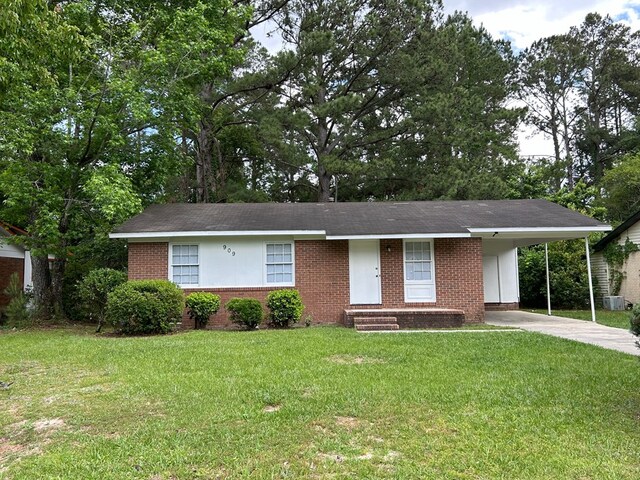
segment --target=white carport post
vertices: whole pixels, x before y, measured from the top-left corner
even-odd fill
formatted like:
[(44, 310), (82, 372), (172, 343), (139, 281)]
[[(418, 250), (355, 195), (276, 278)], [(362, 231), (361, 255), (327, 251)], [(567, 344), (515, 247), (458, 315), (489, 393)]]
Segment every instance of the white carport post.
[(546, 276), (547, 298), (548, 315), (551, 316), (551, 309), (550, 288), (550, 279), (549, 268), (548, 247), (548, 243), (545, 243), (545, 256)]
[(586, 257), (588, 273), (588, 279), (590, 299), (591, 312), (592, 316), (592, 321), (596, 323), (596, 317), (594, 300), (594, 296), (592, 280), (592, 276), (590, 258), (590, 251), (588, 237), (585, 237)]

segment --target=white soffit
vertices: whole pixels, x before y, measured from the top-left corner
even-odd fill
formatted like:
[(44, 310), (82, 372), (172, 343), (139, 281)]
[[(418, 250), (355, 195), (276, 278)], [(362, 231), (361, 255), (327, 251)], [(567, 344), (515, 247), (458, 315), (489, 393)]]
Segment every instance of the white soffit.
[(125, 233), (113, 233), (109, 234), (109, 238), (120, 239), (153, 239), (183, 237), (218, 237), (241, 236), (293, 236), (297, 237), (318, 236), (324, 237), (326, 233), (324, 230), (318, 230), (308, 231), (303, 231), (191, 231), (169, 232), (147, 232)]
[(587, 234), (594, 232), (606, 232), (613, 228), (609, 225), (600, 225), (596, 226), (572, 227), (536, 227), (514, 228), (467, 228), (473, 237), (513, 239), (522, 238), (544, 238), (548, 237), (553, 238), (557, 237), (578, 238), (583, 237)]
[(443, 238), (467, 238), (471, 237), (471, 233), (416, 233), (414, 234), (385, 234), (363, 235), (330, 235), (326, 236), (326, 240), (354, 240), (377, 239), (420, 239)]

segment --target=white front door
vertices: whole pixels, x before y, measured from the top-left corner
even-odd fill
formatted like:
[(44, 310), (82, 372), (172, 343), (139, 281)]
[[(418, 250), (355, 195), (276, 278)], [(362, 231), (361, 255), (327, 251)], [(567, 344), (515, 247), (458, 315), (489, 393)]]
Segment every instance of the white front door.
[(350, 304), (381, 304), (380, 262), (379, 247), (379, 240), (349, 240), (349, 270), (350, 292)]
[(498, 256), (483, 256), (483, 273), (484, 295), (484, 303), (500, 303), (500, 286), (499, 269)]

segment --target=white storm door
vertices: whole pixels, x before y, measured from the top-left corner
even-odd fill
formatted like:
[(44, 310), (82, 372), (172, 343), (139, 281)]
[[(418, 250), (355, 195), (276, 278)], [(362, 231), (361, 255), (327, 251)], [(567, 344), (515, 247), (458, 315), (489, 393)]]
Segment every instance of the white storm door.
[(483, 273), (484, 295), (484, 303), (500, 303), (500, 286), (499, 269), (498, 256), (483, 256)]
[(381, 304), (380, 262), (379, 247), (379, 240), (349, 240), (349, 268), (350, 304)]

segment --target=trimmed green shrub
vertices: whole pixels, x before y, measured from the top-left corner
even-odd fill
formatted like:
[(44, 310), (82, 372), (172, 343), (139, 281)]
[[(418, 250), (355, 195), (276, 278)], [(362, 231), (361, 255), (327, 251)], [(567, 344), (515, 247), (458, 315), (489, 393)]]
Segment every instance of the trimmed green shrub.
[(210, 316), (216, 314), (220, 307), (220, 296), (206, 292), (194, 292), (187, 296), (186, 301), (186, 306), (189, 310), (189, 315), (192, 320), (194, 320), (194, 325), (196, 329), (201, 329), (206, 327)]
[(170, 332), (181, 319), (184, 307), (184, 294), (178, 286), (167, 280), (133, 280), (125, 283), (115, 288), (108, 296), (106, 315), (106, 320), (119, 332), (130, 335), (143, 334), (162, 334)]
[(127, 281), (127, 273), (109, 268), (101, 268), (90, 271), (78, 284), (77, 292), (85, 311), (98, 321), (96, 332), (100, 332), (104, 321), (107, 307), (108, 294), (120, 285)]
[(3, 313), (6, 318), (7, 325), (11, 327), (24, 327), (29, 326), (32, 322), (32, 316), (29, 308), (31, 295), (23, 290), (23, 286), (18, 273), (15, 272), (10, 275), (8, 284), (4, 292), (10, 299), (9, 304), (4, 308)]
[[(636, 336), (640, 338), (640, 305), (635, 305), (631, 312), (630, 319), (630, 331)], [(640, 348), (640, 340), (636, 341), (636, 345)]]
[(226, 303), (225, 308), (230, 314), (230, 320), (234, 323), (243, 326), (247, 329), (255, 329), (262, 321), (264, 317), (264, 313), (262, 305), (257, 299), (249, 298), (232, 298)]
[(285, 328), (296, 323), (300, 320), (304, 307), (299, 292), (295, 288), (271, 291), (267, 297), (267, 306), (270, 310), (269, 317), (269, 321), (270, 325), (280, 328)]

